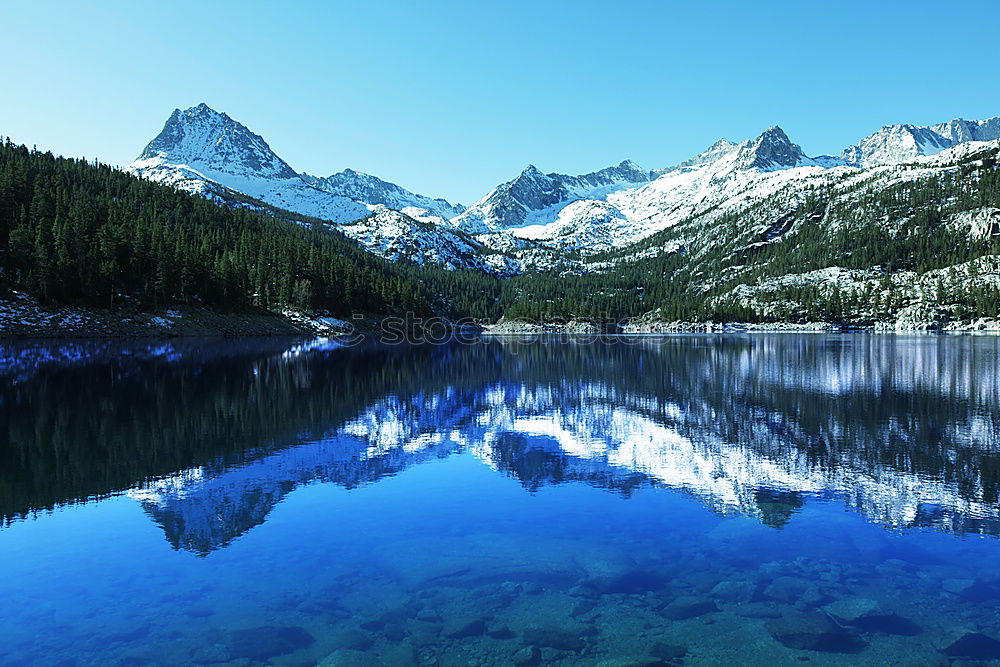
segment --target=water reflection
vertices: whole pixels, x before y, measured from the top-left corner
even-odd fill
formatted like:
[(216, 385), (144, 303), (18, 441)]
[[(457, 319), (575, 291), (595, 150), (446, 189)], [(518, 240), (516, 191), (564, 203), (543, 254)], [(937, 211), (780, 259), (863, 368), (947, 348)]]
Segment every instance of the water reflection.
[(1, 356), (0, 412), (7, 425), (0, 434), (0, 514), (8, 521), (62, 504), (127, 492), (161, 526), (172, 547), (207, 555), (264, 522), (276, 504), (300, 485), (323, 481), (354, 489), (428, 460), (466, 452), (532, 491), (567, 482), (586, 483), (627, 497), (643, 486), (668, 487), (689, 494), (720, 515), (749, 515), (774, 528), (786, 526), (812, 497), (834, 497), (869, 519), (892, 528), (927, 527), (951, 533), (1000, 534), (1000, 476), (998, 339), (990, 337), (773, 336), (687, 336), (587, 345), (560, 339), (533, 343), (490, 340), (439, 347), (339, 348), (334, 341), (171, 342), (153, 345), (84, 343), (7, 346)]

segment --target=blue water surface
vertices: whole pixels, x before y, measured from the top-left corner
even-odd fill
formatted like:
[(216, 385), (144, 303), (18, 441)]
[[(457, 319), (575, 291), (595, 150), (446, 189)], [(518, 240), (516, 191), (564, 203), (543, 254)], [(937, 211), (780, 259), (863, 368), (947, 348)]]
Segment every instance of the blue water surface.
[(6, 344), (0, 350), (0, 620), (0, 665), (554, 665), (1000, 664), (1000, 353), (1000, 338), (984, 336), (775, 335), (470, 340), (441, 345), (344, 347), (337, 342), (272, 339), (136, 342), (86, 341)]

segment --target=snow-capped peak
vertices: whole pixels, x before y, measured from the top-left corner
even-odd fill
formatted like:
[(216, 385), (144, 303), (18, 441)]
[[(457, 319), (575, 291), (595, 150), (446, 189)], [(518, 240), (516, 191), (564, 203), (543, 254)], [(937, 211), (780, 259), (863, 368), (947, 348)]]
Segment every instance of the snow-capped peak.
[(602, 200), (613, 192), (648, 183), (652, 175), (628, 159), (617, 165), (586, 174), (575, 176), (556, 173), (544, 173), (531, 164), (525, 167), (516, 178), (498, 186), (451, 222), (465, 231), (476, 234), (551, 222), (562, 207), (571, 202), (582, 200)]
[(984, 120), (971, 121), (957, 119), (928, 126), (920, 126), (909, 124), (887, 125), (843, 151), (840, 156), (846, 161), (865, 168), (910, 162), (918, 157), (932, 155), (961, 143), (973, 141), (988, 141), (1000, 139), (1000, 116)]
[(763, 171), (771, 171), (799, 166), (804, 161), (805, 156), (800, 146), (792, 142), (781, 128), (777, 126), (771, 126), (754, 140), (745, 142), (738, 147), (737, 166), (741, 168), (754, 168)]
[[(679, 168), (694, 167), (703, 164), (715, 161), (734, 152), (737, 148), (737, 144), (723, 138), (717, 141), (704, 151), (694, 157), (680, 163), (673, 168)], [(659, 175), (671, 169), (664, 169), (653, 172)]]
[(321, 190), (372, 204), (381, 204), (396, 210), (414, 209), (418, 217), (435, 217), (446, 220), (462, 213), (465, 209), (459, 204), (453, 204), (441, 198), (434, 199), (411, 192), (395, 184), (371, 175), (348, 168), (324, 178), (301, 174), (302, 178), (311, 185)]
[[(370, 216), (372, 209), (382, 206), (400, 210), (417, 221), (443, 221), (465, 210), (446, 201), (415, 194), (396, 185), (349, 168), (323, 179), (298, 173), (272, 151), (264, 139), (224, 113), (218, 112), (203, 103), (185, 110), (175, 109), (161, 131), (126, 169), (146, 179), (217, 198), (222, 201), (244, 205), (246, 201), (232, 195), (239, 193), (276, 207), (343, 225)], [(367, 248), (377, 254), (385, 250), (381, 237), (369, 235), (359, 239), (363, 246), (368, 240), (373, 244)], [(440, 263), (459, 265), (458, 258), (453, 262), (445, 257)], [(389, 219), (383, 216), (375, 223)]]
[(185, 110), (175, 109), (161, 131), (145, 148), (138, 159), (143, 160), (158, 159), (188, 166), (199, 171), (211, 171), (222, 174), (231, 174), (245, 177), (253, 175), (265, 178), (297, 178), (295, 171), (272, 151), (264, 139), (224, 113), (220, 113), (202, 103)]

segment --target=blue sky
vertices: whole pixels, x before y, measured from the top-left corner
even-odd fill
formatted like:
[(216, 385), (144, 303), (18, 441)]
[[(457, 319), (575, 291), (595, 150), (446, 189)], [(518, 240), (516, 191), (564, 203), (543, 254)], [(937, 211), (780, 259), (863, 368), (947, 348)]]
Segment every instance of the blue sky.
[(531, 163), (546, 171), (581, 173), (631, 158), (645, 167), (663, 167), (692, 156), (721, 137), (742, 141), (777, 123), (810, 154), (834, 152), (887, 123), (926, 124), (956, 117), (979, 118), (1000, 115), (1000, 78), (995, 33), (1000, 21), (1000, 2), (968, 2), (953, 6), (927, 2), (484, 2), (145, 2), (33, 2), (5, 3), (2, 8), (0, 134), (62, 154), (126, 165), (159, 130), (172, 109), (205, 102), (262, 134), (276, 152), (298, 170), (323, 175), (349, 167), (374, 174), (415, 191), (469, 203)]

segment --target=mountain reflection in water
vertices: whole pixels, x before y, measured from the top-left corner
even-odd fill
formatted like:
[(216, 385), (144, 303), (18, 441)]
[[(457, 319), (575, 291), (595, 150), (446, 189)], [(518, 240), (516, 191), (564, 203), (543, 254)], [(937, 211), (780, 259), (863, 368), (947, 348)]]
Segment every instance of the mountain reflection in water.
[(835, 498), (870, 520), (892, 528), (926, 527), (946, 532), (1000, 535), (999, 339), (991, 337), (946, 337), (749, 335), (745, 336), (681, 336), (591, 343), (556, 338), (526, 343), (515, 340), (477, 340), (443, 346), (341, 347), (334, 341), (176, 341), (159, 344), (83, 343), (6, 345), (0, 353), (0, 411), (7, 426), (0, 434), (0, 514), (6, 522), (61, 505), (125, 492), (142, 505), (173, 547), (206, 555), (265, 522), (274, 506), (299, 486), (319, 482), (358, 488), (423, 462), (464, 452), (534, 492), (547, 485), (577, 481), (627, 497), (642, 486), (668, 487), (689, 494), (718, 514), (751, 516), (776, 529), (786, 525), (811, 497)]

